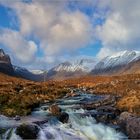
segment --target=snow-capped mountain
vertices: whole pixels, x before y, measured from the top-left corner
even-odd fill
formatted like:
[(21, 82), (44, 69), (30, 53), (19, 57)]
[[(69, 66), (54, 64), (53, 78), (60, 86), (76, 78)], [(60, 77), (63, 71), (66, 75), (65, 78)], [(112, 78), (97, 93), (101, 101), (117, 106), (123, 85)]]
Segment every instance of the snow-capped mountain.
[(28, 70), (25, 68), (20, 67), (12, 65), (10, 57), (1, 49), (0, 50), (0, 72), (10, 75), (15, 76), (21, 77), (25, 79), (36, 81), (43, 81), (47, 79), (59, 79), (57, 80), (64, 79), (74, 77), (78, 77), (90, 74), (95, 75), (114, 75), (123, 74), (136, 73), (140, 73), (140, 51), (123, 51), (110, 56), (108, 56), (99, 61), (98, 61), (94, 58), (83, 57), (83, 59), (78, 59), (73, 61), (69, 61), (61, 63), (56, 66), (52, 68), (47, 72), (42, 70)]
[(80, 59), (82, 60), (77, 60), (73, 62), (66, 62), (62, 63), (57, 66), (53, 68), (53, 70), (58, 72), (61, 71), (73, 72), (77, 71), (81, 71), (88, 72), (93, 68), (95, 64), (95, 60), (89, 59)]
[(104, 58), (96, 64), (94, 68), (91, 73), (96, 74), (107, 74), (118, 73), (118, 71), (121, 73), (123, 73), (124, 69), (127, 69), (128, 65), (130, 68), (130, 63), (132, 66), (132, 63), (135, 63), (140, 61), (140, 52), (138, 51), (124, 51), (120, 52), (115, 54), (116, 55), (108, 56)]
[(96, 62), (94, 59), (82, 59), (74, 61), (67, 62), (69, 61), (60, 64), (56, 66), (48, 71), (48, 78), (50, 79), (56, 77), (62, 77), (59, 79), (65, 79), (65, 77), (80, 76), (84, 75), (90, 72), (93, 68)]

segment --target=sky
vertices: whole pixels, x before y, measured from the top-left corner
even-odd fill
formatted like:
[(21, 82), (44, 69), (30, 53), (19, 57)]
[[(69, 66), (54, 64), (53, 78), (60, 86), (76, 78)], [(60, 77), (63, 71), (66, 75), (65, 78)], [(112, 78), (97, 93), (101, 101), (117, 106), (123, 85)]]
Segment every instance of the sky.
[(47, 69), (57, 64), (65, 61), (78, 59), (83, 58), (91, 58), (99, 60), (109, 55), (115, 54), (116, 52), (128, 50), (128, 51), (135, 50), (140, 51), (140, 0), (0, 0), (0, 48), (4, 49), (6, 53), (10, 54), (13, 64), (29, 68), (30, 69)]

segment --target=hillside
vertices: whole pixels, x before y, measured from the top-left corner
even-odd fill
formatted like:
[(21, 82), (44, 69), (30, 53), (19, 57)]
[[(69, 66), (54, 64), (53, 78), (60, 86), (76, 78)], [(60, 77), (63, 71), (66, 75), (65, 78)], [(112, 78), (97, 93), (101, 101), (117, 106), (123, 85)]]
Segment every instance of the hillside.
[(0, 87), (0, 114), (4, 114), (8, 116), (23, 115), (25, 115), (30, 114), (33, 108), (38, 106), (41, 103), (52, 101), (65, 95), (68, 91), (68, 90), (64, 88), (60, 85), (57, 85), (57, 84), (53, 82), (43, 83), (40, 82), (40, 83), (30, 81), (21, 79), (22, 78), (16, 78), (5, 75), (0, 73), (0, 80), (1, 78)]

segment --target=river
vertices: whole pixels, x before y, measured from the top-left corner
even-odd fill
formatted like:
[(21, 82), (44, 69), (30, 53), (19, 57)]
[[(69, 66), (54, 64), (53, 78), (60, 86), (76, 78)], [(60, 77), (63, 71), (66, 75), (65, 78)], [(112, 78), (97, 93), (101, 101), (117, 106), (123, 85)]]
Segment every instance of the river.
[(93, 115), (94, 114), (98, 114), (97, 110), (95, 109), (89, 109), (91, 110), (84, 109), (80, 106), (83, 104), (91, 103), (99, 101), (107, 97), (105, 96), (89, 94), (79, 91), (76, 92), (77, 95), (73, 97), (65, 97), (61, 99), (57, 99), (55, 102), (63, 111), (68, 113), (69, 115), (69, 122), (64, 124), (60, 122), (54, 117), (50, 117), (50, 113), (48, 110), (49, 106), (53, 103), (49, 103), (43, 104), (39, 107), (34, 110), (30, 116), (22, 117), (21, 116), (21, 120), (17, 121), (12, 118), (9, 118), (1, 115), (0, 120), (0, 128), (7, 128), (7, 130), (2, 136), (1, 134), (1, 139), (19, 140), (22, 139), (21, 137), (16, 134), (16, 129), (20, 124), (25, 123), (29, 124), (31, 123), (39, 126), (39, 132), (37, 138), (37, 139), (42, 140), (117, 140), (126, 139), (126, 136), (122, 133), (121, 132), (116, 130), (115, 126), (100, 122), (99, 121), (97, 122)]

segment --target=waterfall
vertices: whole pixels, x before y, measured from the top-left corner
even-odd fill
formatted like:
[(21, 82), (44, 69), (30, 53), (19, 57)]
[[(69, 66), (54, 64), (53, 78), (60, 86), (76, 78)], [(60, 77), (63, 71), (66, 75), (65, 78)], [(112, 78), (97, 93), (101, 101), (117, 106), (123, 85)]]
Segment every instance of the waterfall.
[[(51, 121), (43, 125), (42, 125), (41, 129), (42, 128), (39, 134), (39, 139), (44, 140), (44, 139), (49, 140), (120, 140), (124, 138), (125, 138), (123, 134), (119, 132), (116, 132), (114, 129), (97, 122), (96, 121), (93, 117), (89, 116), (90, 117), (81, 117), (80, 114), (76, 114), (72, 112), (76, 112), (73, 110), (69, 110), (68, 112), (70, 117), (69, 119), (69, 123), (65, 124), (59, 122), (53, 123)], [(75, 111), (77, 112), (84, 112), (83, 108), (79, 110)]]
[(21, 136), (16, 135), (15, 130), (17, 129), (13, 128), (9, 128), (11, 129), (8, 129), (4, 135), (2, 137), (3, 140), (23, 140), (19, 137)]

